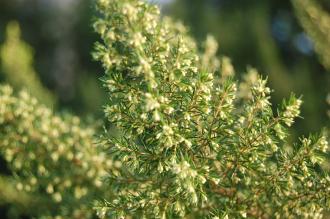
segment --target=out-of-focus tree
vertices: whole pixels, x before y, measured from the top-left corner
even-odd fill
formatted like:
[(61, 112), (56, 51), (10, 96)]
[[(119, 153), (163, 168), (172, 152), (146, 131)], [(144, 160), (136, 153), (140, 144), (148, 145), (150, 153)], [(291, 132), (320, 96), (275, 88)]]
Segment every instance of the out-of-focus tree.
[(4, 75), (5, 80), (9, 83), (14, 87), (18, 89), (26, 88), (34, 96), (41, 102), (49, 106), (53, 106), (55, 103), (55, 98), (53, 94), (46, 88), (41, 83), (38, 75), (33, 67), (34, 61), (32, 48), (25, 42), (21, 40), (21, 33), (19, 25), (17, 22), (13, 21), (7, 25), (6, 34), (6, 40), (2, 46), (0, 46), (0, 61), (1, 71)]
[(314, 0), (292, 0), (297, 16), (302, 25), (308, 34), (312, 39), (314, 43), (316, 52), (319, 54), (321, 62), (328, 71), (330, 71), (330, 14), (322, 8), (318, 2)]
[[(23, 213), (34, 218), (92, 218), (93, 210), (89, 206), (97, 196), (104, 193), (101, 177), (107, 174), (105, 170), (108, 164), (105, 155), (95, 143), (96, 129), (92, 126), (86, 127), (79, 118), (70, 114), (56, 114), (50, 109), (41, 104), (24, 90), (16, 94), (9, 85), (0, 85), (0, 154), (5, 162), (11, 177), (5, 177), (4, 186), (0, 186), (0, 202), (2, 198), (5, 203), (9, 203), (9, 218), (15, 218)], [(20, 208), (24, 202), (23, 195), (20, 202), (16, 201), (20, 193), (29, 195), (33, 200), (27, 203), (38, 202), (32, 209)], [(9, 179), (12, 184), (7, 184)]]
[[(35, 51), (35, 68), (45, 87), (52, 91), (58, 99), (57, 104), (58, 108), (64, 108), (77, 114), (85, 116), (92, 114), (98, 117), (102, 115), (100, 108), (103, 105), (104, 95), (103, 89), (94, 85), (98, 83), (98, 78), (101, 74), (101, 71), (97, 64), (91, 60), (90, 52), (96, 39), (90, 24), (93, 16), (93, 8), (91, 0), (23, 0), (2, 0), (0, 3), (0, 44), (4, 42), (5, 38), (5, 28), (8, 22), (12, 20), (17, 20), (21, 27), (22, 37)], [(88, 84), (89, 88), (89, 93), (81, 90), (83, 84)]]

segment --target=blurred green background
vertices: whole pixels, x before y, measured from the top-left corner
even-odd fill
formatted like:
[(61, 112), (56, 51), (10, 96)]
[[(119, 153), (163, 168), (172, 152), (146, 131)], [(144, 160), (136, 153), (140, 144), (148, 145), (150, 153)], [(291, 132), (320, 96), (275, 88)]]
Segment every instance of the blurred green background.
[[(164, 14), (183, 21), (189, 28), (191, 33), (200, 44), (206, 39), (207, 34), (212, 34), (217, 40), (219, 44), (219, 56), (224, 55), (231, 58), (239, 78), (243, 74), (248, 66), (257, 68), (261, 74), (268, 76), (270, 87), (274, 90), (272, 101), (274, 108), (292, 92), (303, 96), (302, 116), (305, 119), (299, 119), (293, 128), (294, 136), (305, 135), (311, 132), (317, 132), (323, 127), (329, 127), (329, 119), (326, 112), (330, 108), (326, 101), (326, 97), (330, 91), (330, 71), (323, 67), (314, 47), (315, 43), (307, 34), (299, 22), (291, 1), (284, 0), (156, 0), (150, 1), (160, 5)], [(93, 31), (92, 24), (94, 12), (91, 0), (0, 0), (0, 48), (6, 41), (6, 28), (9, 22), (14, 20), (19, 23), (21, 31), (21, 39), (29, 45), (28, 54), (34, 72), (40, 77), (41, 83), (54, 97), (52, 105), (55, 109), (69, 111), (86, 118), (91, 115), (96, 118), (102, 118), (102, 107), (106, 100), (106, 96), (99, 82), (102, 72), (100, 65), (92, 60), (91, 53), (94, 43), (97, 39), (97, 35)], [(0, 82), (6, 81), (6, 67), (3, 60), (0, 64)], [(330, 13), (330, 0), (317, 0), (325, 12)], [(22, 56), (16, 56), (14, 51), (13, 65), (20, 60)]]

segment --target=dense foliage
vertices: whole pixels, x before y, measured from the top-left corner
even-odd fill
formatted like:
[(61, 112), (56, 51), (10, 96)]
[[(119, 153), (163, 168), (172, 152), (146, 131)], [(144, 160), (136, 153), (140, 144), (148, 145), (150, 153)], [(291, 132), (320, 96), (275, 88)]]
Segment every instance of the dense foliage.
[[(93, 128), (88, 128), (81, 126), (79, 118), (68, 115), (59, 116), (54, 114), (51, 110), (38, 103), (36, 99), (30, 96), (27, 92), (22, 91), (15, 96), (10, 86), (4, 85), (0, 85), (0, 152), (7, 163), (9, 169), (13, 175), (10, 184), (15, 186), (17, 190), (31, 196), (31, 201), (27, 202), (35, 208), (22, 210), (28, 210), (30, 215), (40, 218), (52, 218), (62, 216), (66, 218), (86, 218), (91, 217), (93, 210), (85, 203), (91, 203), (97, 196), (102, 194), (101, 190), (102, 183), (100, 178), (106, 174), (105, 169), (107, 165), (104, 155), (97, 147), (93, 138), (94, 132)], [(11, 212), (17, 214), (21, 213), (18, 208)], [(18, 199), (9, 194), (7, 199)], [(13, 190), (5, 190), (8, 194)], [(12, 207), (16, 208), (16, 204)]]
[(208, 217), (258, 217), (267, 218), (275, 216), (279, 218), (302, 217), (322, 218), (321, 211), (328, 206), (330, 178), (319, 170), (322, 156), (326, 152), (328, 144), (324, 136), (301, 138), (300, 143), (290, 146), (286, 140), (287, 133), (286, 128), (292, 125), (294, 118), (298, 116), (301, 100), (291, 96), (276, 113), (272, 111), (269, 100), (270, 90), (266, 85), (266, 81), (256, 75), (253, 69), (250, 70), (250, 84), (245, 82), (237, 91), (237, 83), (227, 77), (226, 70), (233, 71), (228, 62), (222, 62), (222, 68), (213, 72), (201, 63), (194, 44), (187, 35), (182, 25), (173, 23), (167, 19), (160, 19), (158, 8), (137, 0), (111, 1), (99, 1), (98, 8), (102, 16), (95, 24), (95, 28), (103, 40), (102, 44), (97, 44), (96, 58), (102, 62), (106, 72), (103, 83), (109, 92), (110, 103), (105, 110), (108, 119), (122, 131), (123, 135), (119, 137), (106, 137), (110, 157), (119, 164), (111, 169), (107, 181), (113, 193), (99, 209), (99, 215), (116, 218), (132, 216), (137, 218)]
[[(292, 1), (280, 0), (265, 0), (261, 1), (255, 0), (248, 1), (232, 0), (214, 0), (210, 1), (190, 0), (175, 0), (163, 7), (163, 13), (180, 20), (187, 24), (191, 33), (198, 41), (200, 46), (206, 34), (212, 34), (219, 43), (219, 55), (224, 54), (232, 58), (239, 79), (247, 66), (256, 67), (261, 74), (268, 78), (268, 86), (274, 91), (271, 101), (273, 105), (277, 105), (292, 92), (303, 96), (304, 102), (301, 109), (304, 119), (298, 120), (293, 127), (290, 136), (293, 138), (313, 132), (317, 132), (322, 127), (330, 125), (326, 113), (328, 107), (324, 100), (329, 92), (330, 76), (319, 62), (315, 45), (323, 45), (323, 50), (327, 50), (329, 45), (322, 42), (318, 43), (299, 22), (301, 14), (297, 13)], [(313, 12), (319, 15), (329, 13), (329, 0), (303, 1), (294, 1), (305, 11), (311, 9), (306, 7), (308, 2), (317, 2), (321, 7), (313, 8), (321, 13)], [(310, 27), (316, 30), (321, 28), (319, 20)], [(317, 39), (323, 39), (321, 33)], [(327, 26), (322, 24), (322, 28)]]
[[(167, 17), (161, 17), (158, 7), (141, 0), (98, 0), (96, 6), (98, 14), (93, 26), (103, 41), (97, 43), (93, 57), (102, 63), (105, 72), (102, 82), (108, 94), (107, 104), (104, 108), (105, 117), (117, 130), (111, 129), (105, 123), (103, 131), (91, 124), (87, 125), (77, 117), (67, 113), (57, 114), (49, 108), (54, 102), (52, 95), (41, 85), (32, 66), (31, 50), (24, 42), (20, 41), (18, 24), (13, 23), (8, 26), (8, 38), (1, 50), (2, 69), (8, 82), (12, 84), (16, 91), (9, 85), (0, 85), (0, 154), (8, 167), (9, 176), (0, 176), (0, 203), (10, 204), (10, 218), (25, 215), (35, 218), (93, 218), (95, 209), (99, 218), (305, 218), (322, 218), (324, 211), (330, 210), (330, 177), (322, 168), (328, 149), (326, 132), (301, 138), (298, 143), (291, 144), (289, 129), (300, 114), (301, 99), (292, 94), (276, 111), (270, 102), (271, 89), (267, 85), (267, 79), (260, 76), (255, 69), (249, 68), (240, 82), (235, 77), (235, 70), (228, 57), (217, 58), (218, 44), (212, 36), (208, 36), (202, 47), (204, 52), (199, 52), (197, 44), (189, 35), (185, 27)], [(16, 50), (20, 56), (20, 62), (15, 62)], [(24, 70), (20, 79), (20, 70)]]

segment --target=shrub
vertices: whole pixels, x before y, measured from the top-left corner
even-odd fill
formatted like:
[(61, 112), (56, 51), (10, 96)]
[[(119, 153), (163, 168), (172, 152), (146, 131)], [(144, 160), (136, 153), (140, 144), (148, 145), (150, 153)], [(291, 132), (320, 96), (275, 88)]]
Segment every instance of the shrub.
[[(97, 196), (102, 194), (102, 184), (99, 178), (105, 175), (106, 161), (104, 155), (95, 144), (94, 129), (85, 127), (81, 123), (78, 117), (67, 115), (56, 115), (49, 109), (40, 104), (26, 92), (22, 90), (18, 95), (13, 94), (12, 88), (7, 85), (0, 85), (0, 150), (13, 176), (11, 182), (19, 193), (25, 193), (34, 201), (29, 201), (33, 208), (23, 210), (30, 212), (22, 212), (39, 218), (88, 218), (92, 216), (93, 210), (88, 206)], [(8, 194), (8, 203), (16, 202), (15, 194)], [(18, 214), (20, 205), (14, 205), (13, 213)]]
[(268, 218), (272, 217), (281, 218), (306, 217), (321, 218), (323, 209), (329, 206), (329, 188), (330, 178), (321, 171), (319, 165), (328, 145), (324, 136), (303, 137), (297, 145), (287, 141), (287, 127), (291, 126), (295, 117), (299, 116), (299, 108), (302, 101), (292, 95), (280, 108), (277, 112), (273, 112), (269, 100), (271, 91), (266, 85), (266, 80), (259, 77), (252, 68), (248, 75), (250, 79), (237, 88), (237, 83), (227, 75), (233, 69), (228, 61), (222, 62), (222, 68), (212, 73), (199, 57), (194, 43), (189, 37), (181, 24), (177, 24), (166, 18), (161, 19), (157, 7), (135, 0), (99, 0), (98, 7), (101, 17), (95, 22), (95, 28), (102, 38), (102, 42), (96, 45), (95, 58), (101, 61), (106, 72), (103, 82), (109, 94), (110, 101), (105, 110), (108, 119), (124, 133), (118, 137), (106, 137), (110, 158), (117, 164), (111, 168), (108, 178), (109, 189), (113, 192), (104, 203), (97, 207), (100, 216), (114, 218), (127, 217), (166, 218), (179, 217), (198, 218), (202, 217), (227, 218), (242, 218), (249, 217)]
[[(14, 95), (11, 87), (4, 85), (0, 87), (0, 150), (8, 164), (16, 189), (36, 198), (37, 206), (29, 215), (40, 218), (93, 218), (92, 209), (89, 205), (95, 200), (99, 200), (94, 206), (100, 218), (298, 218), (322, 218), (322, 212), (330, 208), (330, 178), (321, 166), (328, 149), (328, 143), (324, 134), (300, 138), (299, 143), (292, 144), (289, 138), (289, 129), (300, 112), (301, 99), (292, 95), (274, 112), (270, 102), (271, 89), (266, 86), (267, 80), (258, 75), (256, 69), (249, 69), (242, 82), (234, 80), (234, 69), (228, 58), (224, 57), (219, 60), (216, 56), (217, 44), (210, 35), (204, 45), (204, 52), (200, 54), (194, 41), (189, 35), (183, 25), (168, 18), (161, 18), (157, 7), (138, 0), (97, 0), (99, 16), (93, 25), (103, 40), (96, 44), (95, 59), (100, 60), (106, 72), (102, 80), (110, 99), (104, 109), (106, 117), (119, 131), (117, 135), (112, 132), (101, 133), (80, 123), (78, 118), (71, 115), (58, 116), (24, 91)], [(8, 200), (14, 203), (14, 208), (18, 207), (15, 196)], [(106, 153), (99, 149), (104, 148)]]

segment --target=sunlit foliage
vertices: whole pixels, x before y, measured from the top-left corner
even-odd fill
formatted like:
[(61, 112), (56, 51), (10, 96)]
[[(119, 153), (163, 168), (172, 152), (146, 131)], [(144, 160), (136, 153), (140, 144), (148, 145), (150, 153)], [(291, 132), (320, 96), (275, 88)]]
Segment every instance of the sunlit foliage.
[[(5, 201), (13, 204), (13, 213), (20, 214), (16, 201), (19, 194), (26, 194), (33, 202), (37, 202), (27, 214), (39, 218), (89, 218), (94, 214), (91, 207), (92, 201), (100, 195), (102, 190), (101, 177), (106, 174), (105, 169), (107, 165), (104, 154), (96, 146), (94, 137), (95, 129), (85, 127), (81, 123), (79, 118), (71, 115), (56, 115), (51, 110), (39, 103), (36, 98), (32, 97), (24, 90), (15, 95), (9, 85), (0, 85), (0, 153), (6, 162), (12, 177), (10, 190), (3, 191)], [(1, 186), (0, 190), (7, 188)]]
[(109, 103), (105, 109), (106, 116), (123, 134), (117, 138), (107, 134), (103, 135), (103, 142), (107, 145), (109, 157), (115, 165), (109, 169), (107, 180), (108, 190), (113, 192), (96, 207), (101, 218), (175, 218), (179, 217), (190, 218), (274, 218), (322, 218), (322, 211), (329, 206), (329, 194), (330, 178), (320, 170), (320, 165), (327, 150), (328, 144), (325, 136), (302, 137), (299, 143), (292, 145), (287, 141), (288, 129), (299, 115), (302, 101), (293, 95), (274, 112), (271, 107), (270, 100), (271, 91), (266, 84), (267, 80), (260, 77), (254, 69), (249, 69), (245, 81), (238, 83), (232, 77), (235, 71), (226, 57), (220, 62), (215, 62), (216, 43), (209, 37), (206, 42), (204, 55), (199, 56), (194, 41), (188, 36), (184, 27), (165, 18), (161, 19), (158, 8), (139, 0), (99, 0), (97, 6), (101, 16), (95, 23), (95, 29), (101, 36), (102, 42), (97, 44), (94, 57), (102, 62), (105, 72), (103, 83), (109, 93)]

